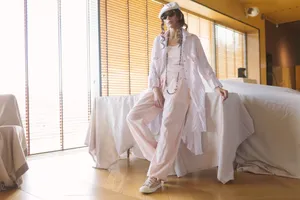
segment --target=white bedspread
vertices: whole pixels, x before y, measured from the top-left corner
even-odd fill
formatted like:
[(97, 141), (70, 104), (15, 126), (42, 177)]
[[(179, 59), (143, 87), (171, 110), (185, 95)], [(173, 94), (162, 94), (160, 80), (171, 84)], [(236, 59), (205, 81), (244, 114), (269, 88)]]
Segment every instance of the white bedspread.
[(246, 107), (254, 121), (255, 133), (244, 142), (239, 148), (237, 152), (238, 171), (247, 171), (260, 174), (271, 174), (288, 177), (300, 178), (300, 92), (287, 88), (269, 86), (243, 83), (232, 81), (221, 81), (225, 88), (232, 92), (238, 93), (242, 101)]
[(20, 186), (22, 183), (22, 175), (28, 170), (28, 166), (26, 161), (27, 147), (26, 143), (26, 139), (20, 116), (19, 111), (18, 105), (16, 99), (13, 95), (0, 95), (0, 191), (11, 187)]
[[(178, 176), (183, 176), (187, 173), (210, 168), (218, 166), (218, 178), (223, 184), (234, 179), (234, 174), (233, 163), (235, 159), (238, 146), (254, 132), (253, 123), (251, 118), (237, 94), (231, 93), (227, 101), (222, 103), (220, 96), (215, 93), (206, 93), (207, 120), (207, 124), (209, 132), (202, 133), (201, 140), (204, 154), (195, 156), (187, 149), (184, 143), (181, 143), (177, 159), (174, 164), (174, 170), (169, 174), (175, 174)], [(139, 95), (134, 96), (123, 96), (97, 97), (94, 102), (91, 120), (85, 143), (89, 148), (89, 152), (92, 156), (95, 162), (95, 168), (107, 169), (120, 158), (120, 156), (130, 148), (136, 156), (143, 158), (139, 149), (136, 145), (134, 140), (127, 126), (126, 119), (127, 114), (137, 100)], [(153, 121), (150, 127), (156, 127), (159, 121)]]

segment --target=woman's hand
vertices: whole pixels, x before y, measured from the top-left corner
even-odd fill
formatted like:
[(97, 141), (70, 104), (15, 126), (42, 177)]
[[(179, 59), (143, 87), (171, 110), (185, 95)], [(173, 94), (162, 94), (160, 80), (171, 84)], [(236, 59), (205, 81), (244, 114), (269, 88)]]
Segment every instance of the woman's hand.
[(218, 91), (218, 92), (221, 96), (224, 102), (228, 97), (228, 91), (222, 88), (218, 87), (217, 86), (216, 91)]
[(158, 88), (153, 88), (154, 98), (154, 102), (155, 106), (159, 108), (163, 108), (164, 104), (164, 98), (162, 93), (160, 89)]

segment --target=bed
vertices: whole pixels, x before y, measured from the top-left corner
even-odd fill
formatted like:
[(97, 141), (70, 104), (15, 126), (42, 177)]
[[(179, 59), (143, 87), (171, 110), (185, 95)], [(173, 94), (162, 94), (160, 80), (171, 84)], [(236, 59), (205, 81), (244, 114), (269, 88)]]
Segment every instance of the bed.
[[(300, 114), (300, 93), (292, 89), (286, 88), (239, 82), (232, 80), (222, 80), (221, 82), (230, 93), (230, 97), (222, 107), (218, 100), (216, 94), (208, 90), (206, 96), (209, 103), (207, 112), (208, 119), (207, 121), (210, 131), (203, 133), (201, 141), (205, 152), (201, 155), (193, 155), (182, 142), (180, 149), (171, 174), (179, 176), (183, 176), (188, 173), (214, 167), (218, 167), (218, 179), (224, 183), (234, 179), (233, 174), (233, 170), (249, 172), (259, 174), (265, 174), (281, 176), (293, 178), (300, 178), (300, 128), (299, 124)], [(125, 96), (97, 97), (94, 102), (92, 115), (89, 128), (86, 137), (85, 144), (88, 146), (89, 152), (95, 162), (95, 167), (101, 169), (109, 169), (129, 148), (138, 157), (143, 158), (131, 135), (125, 122), (127, 113), (137, 100), (139, 96), (136, 95), (132, 96)], [(217, 131), (221, 124), (228, 124), (235, 128), (235, 132), (224, 129)], [(217, 110), (222, 110), (222, 121), (218, 117)], [(220, 154), (221, 151), (226, 152), (226, 156)], [(155, 126), (156, 121), (149, 125)], [(225, 162), (223, 158), (229, 158)], [(225, 137), (228, 133), (230, 137)]]
[(225, 88), (232, 92), (237, 93), (251, 116), (253, 120), (255, 132), (241, 144), (237, 151), (236, 162), (238, 171), (245, 171), (260, 174), (265, 174), (296, 178), (300, 178), (300, 96), (300, 92), (289, 88), (254, 84), (225, 80), (227, 81), (221, 81)]

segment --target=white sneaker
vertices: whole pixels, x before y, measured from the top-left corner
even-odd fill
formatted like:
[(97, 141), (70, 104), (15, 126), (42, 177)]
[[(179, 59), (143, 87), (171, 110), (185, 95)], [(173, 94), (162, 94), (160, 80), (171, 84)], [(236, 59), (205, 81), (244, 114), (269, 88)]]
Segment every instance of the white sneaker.
[(156, 178), (152, 177), (148, 177), (144, 184), (143, 185), (139, 190), (141, 193), (145, 193), (147, 194), (152, 193), (154, 192), (162, 186), (162, 182)]

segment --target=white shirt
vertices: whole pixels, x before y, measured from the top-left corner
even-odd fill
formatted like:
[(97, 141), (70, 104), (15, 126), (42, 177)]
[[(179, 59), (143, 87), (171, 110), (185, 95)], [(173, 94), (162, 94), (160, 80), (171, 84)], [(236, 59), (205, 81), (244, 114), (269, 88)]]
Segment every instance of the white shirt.
[[(181, 49), (179, 45), (175, 45), (177, 46), (168, 46), (168, 66), (170, 66), (170, 68), (174, 67), (179, 66), (180, 58), (180, 49)], [(182, 63), (181, 61), (181, 65), (182, 67)]]

